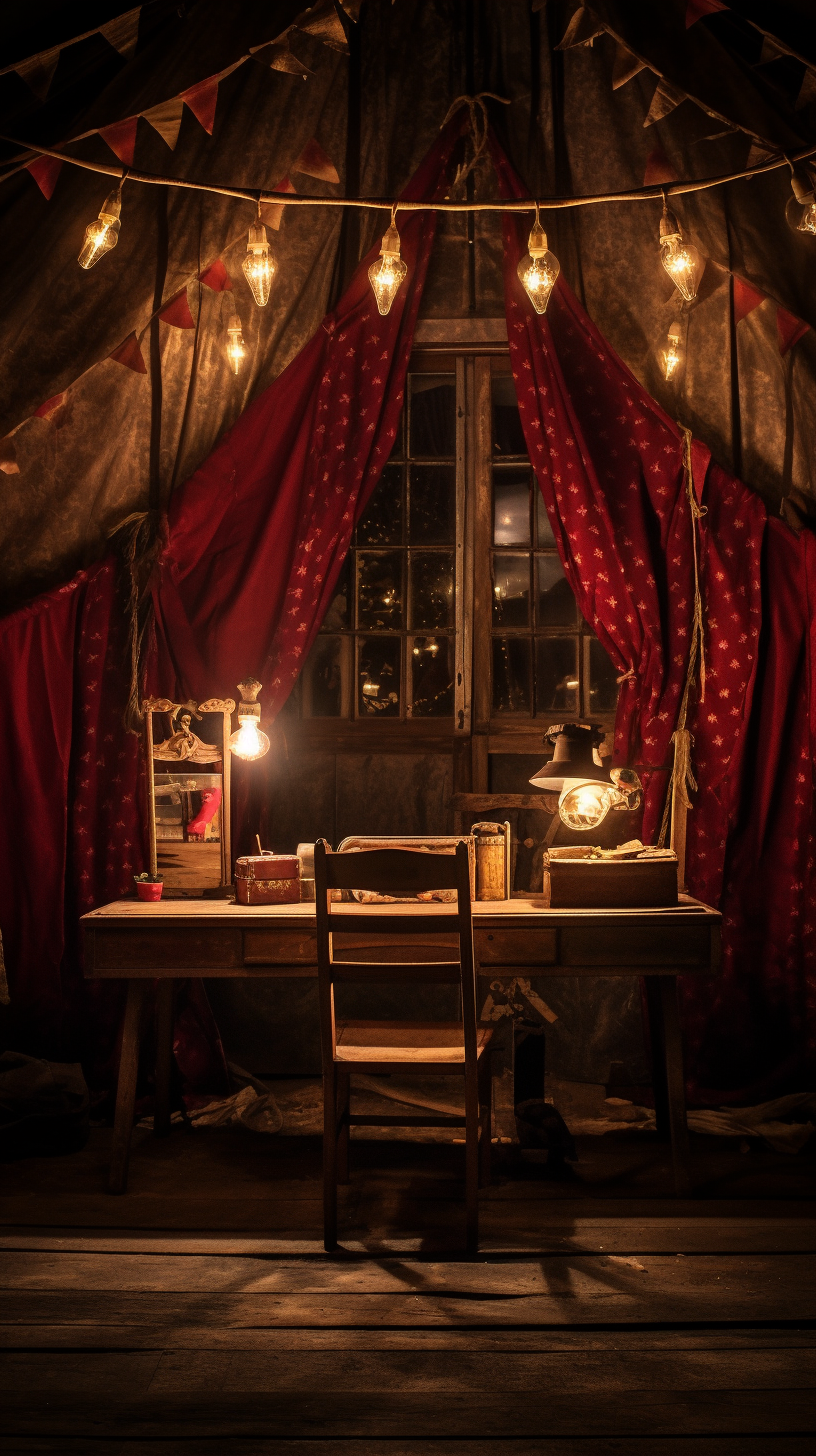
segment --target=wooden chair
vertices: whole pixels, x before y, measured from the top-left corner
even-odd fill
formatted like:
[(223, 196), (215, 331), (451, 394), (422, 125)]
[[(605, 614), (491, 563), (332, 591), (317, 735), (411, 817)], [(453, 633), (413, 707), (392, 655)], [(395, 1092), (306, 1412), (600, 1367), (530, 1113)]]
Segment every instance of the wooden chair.
[[(467, 1249), (474, 1253), (478, 1245), (478, 1186), (489, 1180), (491, 1135), (489, 1046), (492, 1030), (477, 1026), (475, 974), (467, 844), (457, 844), (455, 855), (400, 848), (334, 854), (323, 840), (315, 845), (315, 884), (324, 1101), (324, 1245), (329, 1252), (337, 1247), (337, 1183), (348, 1182), (349, 1126), (465, 1126)], [(351, 982), (419, 984), (427, 981), (460, 986), (462, 1021), (441, 1022), (337, 1020), (335, 1013), (335, 984)], [(356, 1115), (350, 1112), (350, 1075), (352, 1071), (380, 1075), (396, 1071), (420, 1075), (448, 1074), (464, 1080), (465, 1114), (417, 1116)], [(457, 891), (457, 906), (420, 903), (332, 904), (331, 890), (367, 890), (393, 895), (445, 889)], [(458, 953), (453, 960), (422, 960), (421, 954), (440, 953), (439, 944), (428, 946), (429, 934), (457, 938), (448, 942)], [(334, 939), (347, 933), (355, 938), (376, 935), (380, 943), (343, 949)], [(396, 961), (389, 957), (413, 950), (416, 958)], [(413, 937), (415, 945), (404, 945), (397, 937)]]

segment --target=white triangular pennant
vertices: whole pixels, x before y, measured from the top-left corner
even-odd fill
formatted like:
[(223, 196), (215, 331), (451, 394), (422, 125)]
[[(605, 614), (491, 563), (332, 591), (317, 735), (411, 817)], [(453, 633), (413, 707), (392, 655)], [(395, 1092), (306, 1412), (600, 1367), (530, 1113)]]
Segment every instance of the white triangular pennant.
[(108, 22), (100, 27), (100, 32), (113, 48), (117, 50), (124, 58), (129, 59), (134, 52), (138, 38), (141, 5)]
[(639, 59), (620, 42), (618, 41), (613, 68), (612, 88), (617, 90), (646, 67), (646, 63)]
[(46, 98), (60, 55), (60, 46), (38, 54), (19, 63), (13, 68), (21, 78), (30, 88), (38, 99), (43, 102)]
[(684, 101), (689, 99), (685, 93), (663, 78), (659, 82), (652, 99), (650, 108), (643, 125), (648, 126), (662, 119), (669, 114)]
[(158, 105), (141, 114), (159, 134), (171, 150), (175, 149), (179, 134), (184, 104), (181, 97), (176, 97)]
[(805, 72), (795, 105), (795, 109), (799, 110), (808, 105), (816, 99), (816, 72), (810, 69)]

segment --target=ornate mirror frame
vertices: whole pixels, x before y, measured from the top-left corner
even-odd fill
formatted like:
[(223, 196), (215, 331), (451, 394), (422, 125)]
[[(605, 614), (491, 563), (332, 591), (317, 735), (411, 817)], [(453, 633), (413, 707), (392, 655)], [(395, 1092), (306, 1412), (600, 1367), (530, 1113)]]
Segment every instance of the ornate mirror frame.
[[(223, 894), (232, 887), (230, 807), (230, 780), (231, 758), (229, 739), (231, 731), (231, 716), (235, 709), (234, 700), (209, 699), (197, 705), (193, 702), (181, 704), (165, 698), (146, 698), (142, 703), (148, 790), (148, 820), (150, 873), (158, 875), (158, 844), (156, 814), (156, 764), (177, 765), (183, 770), (185, 763), (194, 771), (207, 763), (214, 764), (220, 761), (221, 792), (220, 817), (220, 849), (221, 873), (219, 886), (183, 886), (188, 893)], [(203, 745), (194, 733), (183, 725), (183, 718), (200, 717), (204, 714), (217, 714), (221, 716), (220, 741), (214, 745)], [(172, 722), (180, 719), (183, 726), (162, 743), (155, 742), (153, 718), (154, 713), (170, 713)], [(201, 746), (214, 750), (209, 757), (202, 757)], [(162, 753), (162, 749), (175, 742), (176, 750)], [(170, 885), (171, 892), (177, 887)]]

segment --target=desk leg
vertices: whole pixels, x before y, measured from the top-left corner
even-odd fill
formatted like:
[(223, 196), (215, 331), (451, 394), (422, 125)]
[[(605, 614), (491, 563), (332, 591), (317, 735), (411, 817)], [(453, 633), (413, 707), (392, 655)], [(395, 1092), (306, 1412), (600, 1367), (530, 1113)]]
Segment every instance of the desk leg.
[[(682, 1042), (676, 976), (647, 977), (647, 993), (649, 1000), (650, 1029), (653, 1039), (653, 1058), (656, 1074), (659, 1078), (661, 1107), (658, 1113), (658, 1087), (656, 1082), (655, 1097), (658, 1130), (661, 1134), (661, 1112), (664, 1131), (668, 1130), (671, 1140), (675, 1195), (681, 1197), (689, 1195), (691, 1188)], [(658, 1045), (654, 1044), (655, 1022), (659, 1025)], [(657, 1067), (658, 1056), (661, 1063), (659, 1073)]]
[(154, 1136), (169, 1136), (171, 1122), (171, 1110), (170, 1106), (173, 1058), (173, 1022), (175, 983), (174, 979), (160, 979), (157, 983), (156, 1010), (156, 1052), (154, 1118)]
[(652, 1069), (652, 1082), (655, 1110), (657, 1133), (659, 1139), (668, 1141), (670, 1136), (668, 1093), (666, 1074), (666, 1065), (661, 983), (664, 977), (646, 976), (645, 981)]
[(129, 1155), (134, 1116), (142, 1013), (147, 983), (143, 980), (129, 980), (121, 1047), (114, 1126), (108, 1187), (110, 1193), (125, 1193)]

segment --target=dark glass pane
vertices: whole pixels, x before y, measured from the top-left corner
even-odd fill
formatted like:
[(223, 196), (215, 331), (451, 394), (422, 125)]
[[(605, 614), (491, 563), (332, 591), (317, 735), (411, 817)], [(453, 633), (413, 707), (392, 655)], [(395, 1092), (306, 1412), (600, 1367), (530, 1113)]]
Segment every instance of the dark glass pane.
[(498, 456), (527, 455), (527, 449), (519, 414), (514, 381), (512, 376), (495, 376), (492, 381), (492, 435), (493, 453)]
[(454, 645), (452, 639), (443, 637), (415, 637), (411, 643), (411, 667), (412, 689), (411, 715), (415, 717), (433, 717), (452, 716), (454, 707)]
[(560, 638), (539, 638), (536, 642), (536, 714), (556, 712), (578, 713), (579, 709), (578, 689), (579, 685), (577, 662), (578, 640), (574, 637)]
[(304, 715), (312, 717), (339, 717), (347, 713), (350, 696), (348, 689), (348, 675), (351, 658), (352, 638), (318, 636), (310, 652), (302, 677), (302, 695)]
[(455, 536), (455, 467), (443, 465), (410, 466), (409, 540), (411, 544), (432, 545), (453, 544)]
[(530, 559), (527, 554), (507, 555), (495, 553), (493, 557), (493, 627), (525, 627), (529, 625), (530, 591), (529, 577), (530, 573)]
[(537, 557), (536, 564), (537, 585), (537, 621), (539, 626), (552, 627), (562, 626), (571, 627), (577, 626), (577, 608), (573, 592), (564, 575), (563, 569), (559, 558), (554, 554)]
[(531, 712), (530, 653), (530, 640), (524, 637), (514, 638), (493, 638), (492, 647), (492, 663), (493, 669), (492, 694), (493, 712)]
[(398, 465), (386, 465), (381, 478), (373, 493), (357, 528), (356, 541), (363, 545), (399, 545), (402, 540), (402, 515), (404, 468)]
[(409, 377), (410, 405), (409, 453), (413, 457), (447, 458), (455, 456), (456, 440), (456, 392), (454, 375), (430, 375), (416, 374)]
[(619, 687), (617, 680), (619, 673), (599, 641), (593, 638), (589, 645), (589, 700), (591, 713), (610, 712), (616, 710)]
[(390, 455), (390, 458), (404, 458), (405, 448), (406, 412), (403, 407), (400, 417), (394, 441)]
[(399, 717), (400, 707), (401, 648), (403, 639), (396, 637), (366, 637), (359, 640), (358, 677), (358, 715), (369, 717)]
[(537, 528), (537, 546), (545, 548), (555, 546), (555, 539), (541, 492), (537, 481), (534, 481), (534, 494), (536, 498)]
[(321, 631), (326, 632), (342, 630), (351, 627), (351, 587), (352, 554), (349, 554), (344, 563), (329, 607), (321, 627)]
[(403, 553), (398, 551), (382, 552), (358, 552), (358, 600), (357, 623), (359, 627), (400, 629), (403, 624), (402, 597), (402, 569)]
[(527, 468), (494, 469), (493, 476), (494, 504), (493, 539), (494, 546), (530, 545), (530, 495), (531, 475)]
[(410, 556), (410, 584), (411, 594), (410, 627), (429, 629), (453, 626), (455, 617), (454, 584), (454, 566), (452, 552), (419, 552), (411, 551)]

